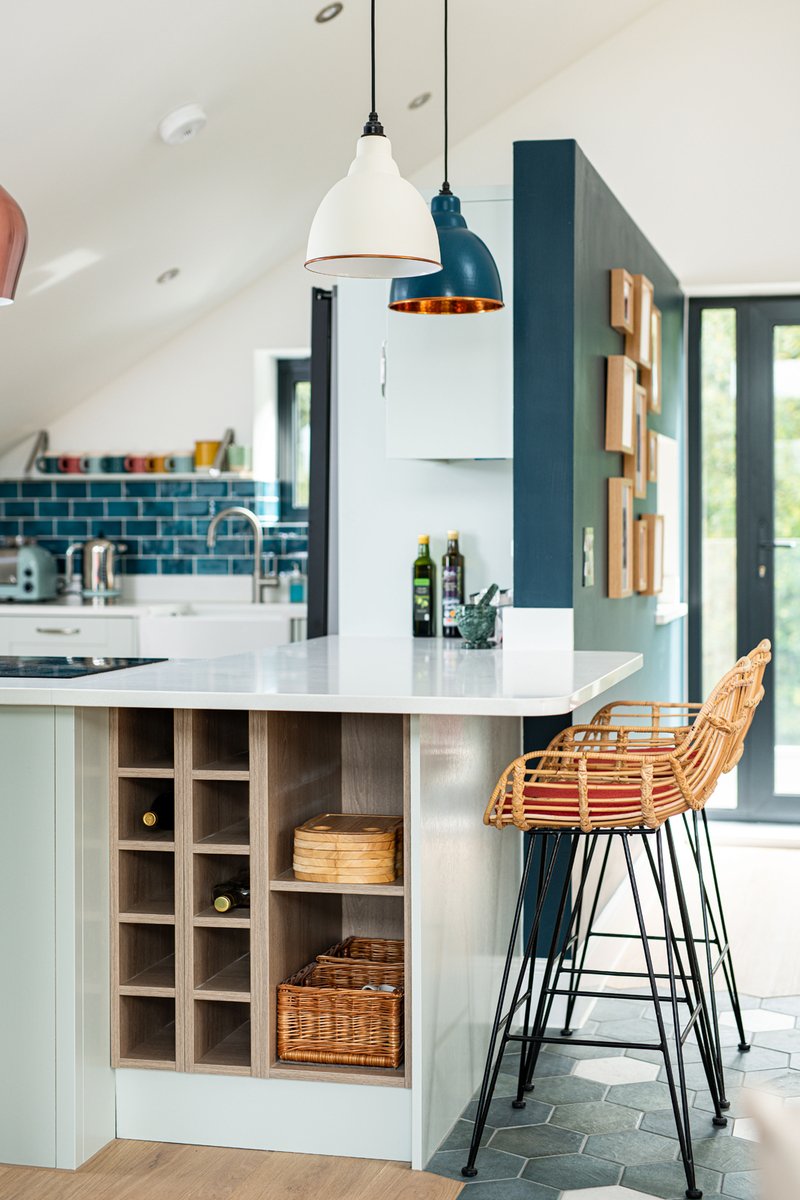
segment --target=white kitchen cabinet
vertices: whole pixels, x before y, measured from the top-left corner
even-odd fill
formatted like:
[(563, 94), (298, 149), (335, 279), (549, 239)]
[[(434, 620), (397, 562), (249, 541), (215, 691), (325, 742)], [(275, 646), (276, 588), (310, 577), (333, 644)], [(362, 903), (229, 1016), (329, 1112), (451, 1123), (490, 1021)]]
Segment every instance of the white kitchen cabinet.
[(292, 642), (294, 618), (287, 614), (266, 616), (259, 612), (253, 615), (241, 614), (234, 618), (224, 613), (196, 615), (154, 616), (143, 615), (139, 621), (139, 653), (145, 657), (196, 658), (211, 658), (257, 650)]
[(65, 606), (43, 615), (0, 614), (0, 653), (4, 655), (25, 656), (129, 657), (138, 655), (137, 621), (135, 617), (88, 616), (75, 613)]
[(388, 312), (382, 371), (387, 423), (387, 458), (438, 459), (511, 459), (513, 455), (513, 206), (510, 189), (495, 188), (461, 194), (462, 210), (469, 227), (487, 243), (500, 270), (505, 307), (499, 312), (456, 316), (429, 316)]

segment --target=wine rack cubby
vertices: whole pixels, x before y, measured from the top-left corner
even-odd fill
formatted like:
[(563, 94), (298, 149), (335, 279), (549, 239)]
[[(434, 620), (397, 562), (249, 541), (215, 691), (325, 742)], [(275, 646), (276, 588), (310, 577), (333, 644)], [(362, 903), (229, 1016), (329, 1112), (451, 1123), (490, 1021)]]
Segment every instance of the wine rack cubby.
[[(328, 948), (351, 934), (406, 939), (406, 977), (410, 978), (409, 894), (406, 871), (390, 884), (314, 883), (295, 879), (292, 868), (294, 828), (322, 812), (397, 815), (408, 825), (409, 754), (408, 719), (403, 715), (122, 709), (112, 713), (112, 798), (113, 1066), (283, 1078), (339, 1079), (344, 1082), (410, 1086), (408, 1066), (393, 1070), (281, 1062), (276, 1049), (276, 994), (278, 985)], [(212, 888), (245, 870), (250, 872), (251, 906), (220, 913), (213, 907)], [(146, 828), (141, 817), (164, 792), (174, 799), (174, 828)], [(406, 1048), (410, 1045), (411, 997), (407, 989), (405, 1006)]]

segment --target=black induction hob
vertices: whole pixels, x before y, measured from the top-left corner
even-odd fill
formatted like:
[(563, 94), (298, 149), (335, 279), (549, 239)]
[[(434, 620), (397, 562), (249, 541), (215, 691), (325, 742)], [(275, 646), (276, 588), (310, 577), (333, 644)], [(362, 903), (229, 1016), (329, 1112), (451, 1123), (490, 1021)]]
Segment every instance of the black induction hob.
[(35, 678), (68, 679), (124, 669), (168, 660), (162, 658), (47, 657), (0, 657), (0, 678)]

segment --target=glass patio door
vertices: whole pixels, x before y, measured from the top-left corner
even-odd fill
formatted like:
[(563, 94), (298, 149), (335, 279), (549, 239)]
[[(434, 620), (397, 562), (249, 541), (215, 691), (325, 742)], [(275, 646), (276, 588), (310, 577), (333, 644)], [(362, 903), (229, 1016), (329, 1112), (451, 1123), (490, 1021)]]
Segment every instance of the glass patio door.
[(773, 642), (773, 660), (765, 679), (766, 696), (752, 727), (740, 766), (719, 791), (715, 807), (719, 815), (756, 820), (800, 821), (800, 298), (690, 302), (690, 575), (691, 579), (690, 656), (693, 695), (703, 696), (731, 662), (766, 636)]

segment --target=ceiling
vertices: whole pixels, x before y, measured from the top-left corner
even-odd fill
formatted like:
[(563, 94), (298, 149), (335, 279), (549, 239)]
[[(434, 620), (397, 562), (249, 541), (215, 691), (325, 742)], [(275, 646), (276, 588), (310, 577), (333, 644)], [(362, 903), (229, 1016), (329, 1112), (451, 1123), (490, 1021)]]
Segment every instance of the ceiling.
[[(46, 423), (122, 372), (169, 338), (302, 246), (319, 197), (347, 168), (368, 108), (368, 0), (345, 0), (342, 14), (326, 25), (314, 22), (321, 0), (82, 0), (32, 0), (3, 6), (4, 59), (0, 95), (5, 120), (0, 141), (0, 181), (24, 207), (31, 237), (16, 305), (3, 310), (0, 322), (0, 444)], [(502, 5), (472, 0), (453, 0), (451, 7), (451, 138), (455, 142), (653, 6), (656, 0), (504, 0)], [(429, 0), (380, 0), (378, 109), (405, 175), (436, 156), (441, 140), (441, 6)], [(170, 149), (156, 137), (159, 119), (174, 108), (196, 100), (206, 108), (209, 124), (198, 139)], [(408, 102), (424, 90), (434, 93), (429, 104), (411, 112)], [(178, 266), (179, 278), (159, 287), (156, 276)]]

